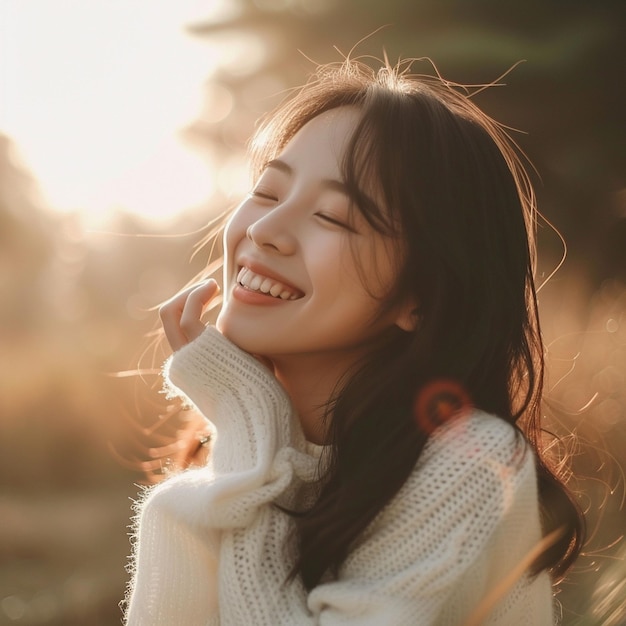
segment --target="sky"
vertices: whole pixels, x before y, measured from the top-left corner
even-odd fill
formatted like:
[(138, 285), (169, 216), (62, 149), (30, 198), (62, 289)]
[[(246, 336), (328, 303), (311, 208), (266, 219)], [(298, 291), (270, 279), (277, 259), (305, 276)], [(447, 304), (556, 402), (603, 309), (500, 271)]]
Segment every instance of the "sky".
[(184, 24), (218, 15), (237, 6), (232, 0), (0, 0), (0, 131), (15, 140), (21, 160), (37, 177), (44, 197), (54, 210), (80, 212), (93, 221), (103, 220), (113, 209), (122, 208), (154, 220), (165, 219), (206, 200), (215, 189), (209, 161), (180, 141), (179, 130), (197, 117), (204, 100), (204, 85), (219, 61), (220, 49), (184, 33)]

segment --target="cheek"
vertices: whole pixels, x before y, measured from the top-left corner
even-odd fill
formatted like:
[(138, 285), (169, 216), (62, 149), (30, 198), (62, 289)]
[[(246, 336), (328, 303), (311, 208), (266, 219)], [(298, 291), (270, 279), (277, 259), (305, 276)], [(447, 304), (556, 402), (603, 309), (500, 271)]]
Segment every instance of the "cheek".
[(396, 267), (391, 251), (381, 243), (377, 241), (377, 245), (370, 245), (348, 251), (342, 261), (343, 273), (352, 283), (354, 289), (368, 295), (371, 298), (378, 300), (384, 299), (392, 292), (397, 280), (399, 271)]
[(225, 253), (232, 252), (237, 241), (244, 237), (247, 229), (249, 225), (244, 212), (240, 206), (234, 213), (226, 225), (224, 233), (224, 241)]
[(250, 223), (246, 217), (245, 212), (238, 208), (226, 225), (223, 236), (224, 260), (225, 279), (227, 278), (234, 260), (233, 256), (237, 246), (241, 240), (245, 238), (247, 229)]
[(398, 241), (379, 241), (372, 253), (370, 263), (372, 279), (372, 291), (378, 297), (386, 299), (395, 291), (402, 268), (403, 261), (402, 242)]

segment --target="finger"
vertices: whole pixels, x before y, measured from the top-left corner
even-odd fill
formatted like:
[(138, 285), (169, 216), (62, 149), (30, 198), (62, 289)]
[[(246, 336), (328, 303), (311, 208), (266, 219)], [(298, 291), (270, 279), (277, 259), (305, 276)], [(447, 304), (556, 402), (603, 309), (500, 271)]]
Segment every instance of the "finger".
[[(199, 285), (194, 285), (186, 289), (175, 296), (162, 305), (159, 310), (160, 319), (167, 339), (174, 352), (186, 344), (191, 340), (181, 325), (181, 321), (188, 300), (192, 293), (198, 290), (206, 289), (207, 303), (218, 292), (217, 284), (213, 279)], [(197, 317), (199, 320), (203, 306), (201, 306), (200, 311)], [(200, 331), (204, 329), (203, 325)]]
[(206, 326), (201, 317), (206, 307), (217, 294), (219, 290), (216, 281), (212, 279), (198, 286), (190, 292), (185, 302), (180, 319), (180, 327), (188, 342), (192, 341), (200, 335), (205, 330)]
[(198, 285), (194, 285), (177, 294), (162, 305), (159, 310), (160, 319), (167, 339), (173, 350), (177, 350), (188, 342), (180, 326), (180, 321), (185, 303), (189, 295)]

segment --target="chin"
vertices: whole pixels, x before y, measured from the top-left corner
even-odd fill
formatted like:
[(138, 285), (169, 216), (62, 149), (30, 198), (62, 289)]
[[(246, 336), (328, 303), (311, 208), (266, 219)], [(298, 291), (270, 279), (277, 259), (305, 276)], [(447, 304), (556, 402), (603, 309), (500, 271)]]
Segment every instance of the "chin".
[(250, 336), (250, 332), (249, 323), (243, 324), (235, 319), (233, 315), (229, 314), (228, 307), (224, 307), (221, 311), (216, 321), (216, 328), (229, 340), (243, 350), (250, 353), (254, 353), (254, 336)]
[(229, 316), (225, 308), (222, 308), (216, 320), (215, 326), (225, 337), (234, 342), (234, 338), (232, 337), (233, 323), (230, 321)]

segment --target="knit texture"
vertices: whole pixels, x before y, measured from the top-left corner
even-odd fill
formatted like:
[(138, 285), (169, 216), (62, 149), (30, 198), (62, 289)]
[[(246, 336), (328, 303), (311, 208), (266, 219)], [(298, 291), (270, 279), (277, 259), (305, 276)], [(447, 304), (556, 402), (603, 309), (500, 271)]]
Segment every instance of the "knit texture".
[[(212, 423), (217, 434), (208, 466), (187, 470), (146, 491), (137, 506), (132, 580), (128, 592), (127, 626), (296, 626), (305, 624), (383, 626), (420, 625), (461, 626), (492, 590), (497, 587), (541, 539), (534, 457), (526, 442), (505, 421), (478, 411), (439, 428), (430, 439), (415, 468), (401, 490), (368, 527), (334, 579), (328, 579), (308, 593), (299, 581), (286, 582), (296, 555), (292, 519), (272, 503), (292, 504), (305, 485), (318, 479), (320, 447), (307, 444), (286, 393), (265, 366), (227, 340), (215, 328), (208, 328), (198, 339), (181, 349), (166, 363), (165, 374), (173, 391), (185, 395)], [(550, 578), (544, 573), (533, 578), (524, 573), (495, 605), (482, 625), (553, 625), (552, 594)]]

